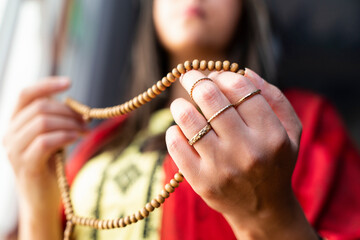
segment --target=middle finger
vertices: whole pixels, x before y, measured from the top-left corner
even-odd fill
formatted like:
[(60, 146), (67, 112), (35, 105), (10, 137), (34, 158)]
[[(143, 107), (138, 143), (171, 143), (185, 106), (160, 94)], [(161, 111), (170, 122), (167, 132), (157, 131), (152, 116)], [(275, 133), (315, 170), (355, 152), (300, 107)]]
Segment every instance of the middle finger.
[[(184, 74), (180, 81), (183, 86), (189, 94), (192, 89), (192, 95), (194, 100), (200, 108), (206, 119), (209, 120), (217, 112), (230, 104), (230, 102), (228, 99), (217, 86), (214, 82), (210, 81), (203, 81), (199, 82), (193, 87), (195, 83), (200, 79), (206, 77), (203, 73), (193, 70)], [(235, 130), (240, 130), (246, 127), (245, 123), (242, 120), (236, 110), (232, 106), (217, 116), (212, 122), (211, 120), (211, 125), (216, 133), (220, 138), (225, 137), (230, 135), (232, 136), (234, 132), (239, 132)]]

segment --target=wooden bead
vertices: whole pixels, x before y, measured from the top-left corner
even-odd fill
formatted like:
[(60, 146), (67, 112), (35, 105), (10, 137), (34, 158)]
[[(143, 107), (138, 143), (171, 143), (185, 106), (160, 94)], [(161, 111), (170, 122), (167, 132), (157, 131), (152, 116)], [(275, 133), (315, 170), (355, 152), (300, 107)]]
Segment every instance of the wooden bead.
[(95, 219), (94, 223), (93, 221), (93, 228), (97, 228), (99, 220), (98, 219)]
[(86, 218), (82, 217), (80, 220), (80, 225), (83, 225), (84, 227), (86, 220)]
[(178, 70), (177, 68), (173, 68), (172, 73), (173, 76), (177, 78), (180, 78), (181, 74)]
[(90, 219), (89, 224), (89, 226), (93, 227), (94, 225), (95, 219), (91, 218), (93, 219)]
[(176, 79), (173, 74), (169, 72), (166, 77), (168, 81), (172, 83), (176, 81)]
[(201, 60), (200, 63), (200, 70), (204, 71), (205, 70), (207, 69), (207, 61), (205, 60)]
[[(139, 108), (141, 105), (139, 101), (138, 102), (138, 97), (134, 97), (132, 100), (134, 104), (136, 107), (137, 108)], [(119, 115), (120, 115), (118, 111), (116, 114)], [(116, 109), (119, 110), (119, 108)]]
[(151, 204), (152, 203), (147, 203), (145, 206), (146, 210), (150, 212), (151, 212), (155, 209), (154, 208)]
[(184, 178), (180, 173), (176, 173), (174, 176), (174, 178), (177, 182), (181, 182), (185, 179)]
[(162, 80), (162, 84), (167, 87), (171, 86), (171, 82), (169, 82), (169, 80), (165, 77), (163, 77)]
[(242, 69), (240, 69), (237, 73), (244, 76), (245, 75), (245, 71)]
[[(125, 114), (125, 110), (124, 105), (123, 103), (120, 107), (120, 112), (123, 114)], [(138, 100), (140, 99), (138, 96)], [(141, 101), (139, 101), (139, 102), (140, 102)]]
[(151, 200), (151, 205), (155, 208), (156, 208), (160, 207), (160, 203), (155, 199)]
[(119, 219), (119, 226), (123, 228), (124, 226), (125, 228), (126, 224), (124, 218), (120, 218), (122, 219)]
[(144, 206), (144, 208), (139, 211), (141, 211), (141, 215), (145, 218), (149, 216), (149, 212)]
[(148, 88), (147, 93), (150, 98), (154, 99), (156, 96), (153, 92), (151, 88)]
[(72, 213), (68, 213), (70, 214), (66, 214), (66, 220), (68, 221), (72, 221), (72, 220), (74, 216), (74, 214)]
[(237, 63), (232, 63), (230, 66), (230, 71), (232, 72), (236, 72), (238, 70), (239, 66)]
[(113, 222), (114, 224), (113, 220), (107, 220), (107, 229), (112, 229), (116, 227), (114, 225)]
[(169, 197), (169, 192), (165, 191), (167, 190), (162, 189), (160, 194), (161, 194), (162, 197), (167, 198)]
[(194, 70), (198, 70), (200, 66), (200, 63), (198, 59), (195, 59), (194, 61), (193, 59), (192, 66)]
[(182, 74), (186, 73), (186, 70), (183, 64), (181, 63), (177, 65), (177, 70)]
[(165, 198), (160, 195), (159, 194), (156, 198), (156, 201), (160, 203), (161, 204), (165, 202)]
[(184, 67), (185, 67), (187, 71), (192, 70), (192, 63), (189, 61), (185, 61), (184, 63)]
[(217, 71), (221, 71), (222, 69), (222, 62), (220, 61), (216, 61), (215, 64), (215, 68)]
[(73, 213), (73, 209), (71, 208), (66, 208), (65, 210), (65, 214), (68, 215), (72, 214)]
[(162, 92), (158, 89), (158, 88), (156, 84), (155, 83), (152, 87), (153, 92), (158, 95)]
[(132, 223), (136, 223), (138, 221), (135, 215), (136, 214), (132, 214), (130, 217), (131, 224)]
[(179, 184), (175, 179), (171, 179), (170, 181), (170, 185), (174, 188), (176, 188), (180, 185)]
[[(125, 108), (125, 112), (128, 113), (130, 112), (129, 105), (128, 101), (127, 103), (126, 101), (124, 108)], [(144, 94), (145, 94), (145, 93), (144, 92)]]
[(113, 227), (115, 228), (119, 228), (120, 227), (119, 223), (119, 219), (113, 219), (112, 222)]
[(107, 229), (108, 224), (108, 220), (102, 220), (102, 226), (101, 224), (102, 229)]
[(164, 91), (166, 88), (163, 84), (161, 80), (157, 82), (156, 85), (158, 88), (159, 89), (162, 91)]
[[(135, 105), (134, 107), (133, 101), (130, 100), (129, 102), (129, 106), (130, 110), (131, 111), (135, 110)], [(110, 116), (113, 116), (112, 112), (109, 108), (109, 112), (108, 112)]]
[(148, 95), (147, 92), (144, 92), (142, 95), (143, 99), (147, 102), (151, 101), (151, 99)]
[(137, 220), (142, 220), (144, 218), (141, 213), (141, 210), (139, 210), (139, 211), (135, 213), (135, 216)]
[(102, 228), (104, 220), (103, 222), (103, 220), (99, 220), (98, 223), (97, 228), (100, 229), (104, 229)]
[(169, 184), (166, 184), (165, 186), (165, 190), (170, 193), (174, 192), (174, 188)]
[(226, 60), (223, 62), (223, 70), (228, 71), (229, 71), (230, 67), (230, 62)]
[(131, 223), (130, 216), (126, 216), (124, 219), (124, 223), (127, 225), (130, 225)]
[(90, 223), (91, 219), (90, 218), (86, 218), (85, 222), (85, 226), (90, 226)]
[(208, 61), (208, 70), (213, 71), (215, 67), (215, 62), (211, 60), (212, 61)]

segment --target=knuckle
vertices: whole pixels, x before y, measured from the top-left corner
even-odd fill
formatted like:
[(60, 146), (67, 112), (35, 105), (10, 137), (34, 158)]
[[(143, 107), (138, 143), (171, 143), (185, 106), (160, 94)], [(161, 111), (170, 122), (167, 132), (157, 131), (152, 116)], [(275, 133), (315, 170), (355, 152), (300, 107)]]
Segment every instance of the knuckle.
[(275, 102), (282, 102), (286, 101), (286, 99), (283, 93), (278, 88), (274, 86), (274, 90), (272, 94), (273, 98)]
[(188, 125), (193, 125), (197, 122), (195, 113), (194, 112), (192, 108), (188, 107), (184, 107), (181, 111), (178, 112), (178, 116), (177, 116), (179, 123), (183, 124), (187, 126)]
[(36, 121), (36, 125), (39, 129), (42, 132), (48, 130), (50, 126), (50, 122), (48, 118), (44, 115), (39, 115), (38, 117), (37, 115)]
[(288, 146), (289, 142), (289, 138), (285, 130), (286, 129), (281, 129), (283, 130), (275, 131), (272, 133), (270, 141), (274, 150), (272, 151), (276, 152), (280, 152), (285, 148)]
[(260, 169), (262, 165), (262, 163), (265, 160), (263, 155), (258, 151), (248, 151), (247, 154), (247, 161), (244, 161), (243, 166), (243, 171), (246, 173), (252, 173), (258, 169)]
[(197, 93), (198, 99), (207, 103), (210, 105), (211, 105), (217, 102), (220, 97), (220, 93), (218, 89), (212, 83), (204, 82), (204, 83), (201, 87), (201, 89), (199, 86)]
[(220, 188), (223, 188), (227, 186), (232, 185), (235, 183), (238, 178), (240, 174), (239, 170), (235, 168), (231, 168), (230, 167), (223, 169), (222, 174), (220, 175), (222, 175), (220, 183)]
[(197, 186), (197, 193), (205, 199), (209, 200), (211, 199), (215, 199), (217, 195), (217, 193), (216, 189), (212, 186), (208, 184), (204, 184), (200, 186)]
[[(236, 78), (228, 78), (227, 81), (223, 81), (224, 86), (229, 90), (236, 92), (247, 92), (247, 91), (249, 88), (249, 84), (248, 80), (243, 77), (244, 78), (238, 77)], [(242, 90), (245, 89), (246, 91)]]
[(41, 99), (34, 100), (36, 101), (34, 102), (35, 108), (35, 112), (38, 113), (45, 113), (47, 109), (48, 105), (48, 100), (43, 98)]
[(46, 151), (49, 147), (49, 141), (47, 141), (46, 137), (42, 135), (38, 136), (35, 140), (35, 144), (40, 151)]
[(169, 151), (171, 152), (176, 151), (178, 147), (181, 140), (178, 136), (176, 128), (176, 126), (173, 126), (169, 128), (166, 133), (166, 143)]

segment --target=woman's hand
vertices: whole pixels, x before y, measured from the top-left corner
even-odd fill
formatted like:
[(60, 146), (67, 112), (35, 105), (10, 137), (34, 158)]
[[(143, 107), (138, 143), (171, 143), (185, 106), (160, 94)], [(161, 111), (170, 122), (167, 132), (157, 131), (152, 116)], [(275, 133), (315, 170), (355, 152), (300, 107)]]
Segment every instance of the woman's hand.
[(23, 237), (27, 239), (56, 239), (60, 237), (60, 222), (59, 211), (60, 197), (56, 181), (54, 162), (51, 156), (60, 148), (76, 140), (80, 133), (86, 131), (85, 124), (81, 117), (62, 103), (56, 101), (50, 98), (54, 94), (58, 93), (67, 89), (70, 85), (69, 79), (63, 78), (56, 78), (54, 77), (38, 83), (23, 90), (20, 95), (18, 103), (12, 116), (11, 121), (4, 138), (4, 144), (9, 159), (15, 172), (17, 187), (19, 192), (20, 218), (20, 238)]
[[(166, 137), (167, 146), (170, 154), (191, 186), (206, 202), (209, 206), (222, 213), (229, 222), (238, 238), (243, 239), (318, 239), (308, 223), (292, 191), (291, 184), (291, 177), (296, 162), (301, 132), (301, 124), (292, 107), (282, 92), (272, 85), (266, 82), (251, 70), (247, 69), (245, 76), (229, 72), (212, 73), (208, 76), (214, 81), (201, 81), (193, 88), (193, 98), (203, 114), (202, 116), (191, 103), (183, 99), (176, 99), (170, 107), (177, 126), (169, 127)], [(207, 120), (219, 110), (231, 103), (233, 104), (246, 95), (261, 88), (261, 95), (256, 95), (236, 107), (229, 108), (211, 122), (212, 129), (191, 147), (187, 142), (207, 124)], [(198, 79), (206, 77), (203, 73), (193, 70), (184, 75), (180, 82), (189, 93), (193, 85)]]

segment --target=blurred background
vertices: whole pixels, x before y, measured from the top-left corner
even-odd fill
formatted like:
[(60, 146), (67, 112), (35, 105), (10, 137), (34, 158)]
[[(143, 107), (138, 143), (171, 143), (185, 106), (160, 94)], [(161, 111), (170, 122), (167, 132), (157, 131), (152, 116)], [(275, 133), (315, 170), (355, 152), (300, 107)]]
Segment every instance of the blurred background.
[[(0, 139), (4, 133), (20, 90), (46, 76), (55, 74), (70, 76), (73, 82), (72, 88), (66, 95), (74, 96), (78, 100), (95, 107), (103, 107), (118, 104), (123, 98), (121, 83), (125, 82), (122, 76), (129, 59), (129, 53), (138, 11), (136, 0), (108, 0), (104, 1), (94, 0), (0, 0)], [(331, 101), (342, 115), (347, 128), (355, 143), (360, 149), (360, 1), (356, 0), (339, 1), (333, 0), (294, 0), (290, 1), (278, 0), (266, 0), (270, 11), (279, 57), (279, 80), (285, 88), (295, 87), (307, 89), (321, 94)], [(16, 228), (17, 214), (16, 188), (12, 172), (2, 146), (0, 150), (0, 240)]]

